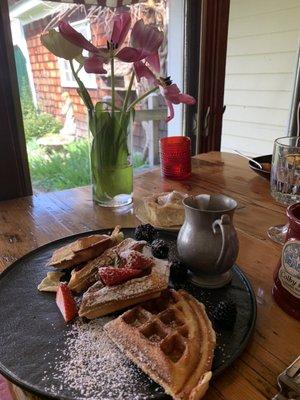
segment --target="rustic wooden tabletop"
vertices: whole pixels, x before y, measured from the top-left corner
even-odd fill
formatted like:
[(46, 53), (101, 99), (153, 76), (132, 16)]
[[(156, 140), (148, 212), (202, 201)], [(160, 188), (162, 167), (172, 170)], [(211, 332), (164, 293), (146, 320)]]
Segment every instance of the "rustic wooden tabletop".
[[(242, 356), (229, 368), (213, 382), (205, 397), (206, 400), (258, 400), (271, 399), (277, 392), (276, 377), (300, 354), (300, 323), (285, 314), (275, 303), (272, 297), (273, 272), (281, 253), (281, 247), (268, 239), (266, 232), (269, 226), (286, 222), (285, 208), (276, 203), (270, 195), (269, 183), (249, 169), (247, 161), (237, 155), (214, 152), (197, 156), (193, 160), (193, 175), (188, 181), (180, 182), (162, 179), (159, 168), (142, 174), (135, 179), (134, 196), (134, 206), (145, 195), (176, 189), (190, 194), (209, 193), (223, 193), (234, 198), (239, 202), (235, 218), (240, 244), (240, 250), (237, 263), (250, 279), (256, 295), (258, 310), (258, 314), (255, 332)], [(102, 208), (92, 203), (90, 188), (79, 188), (58, 192), (41, 194), (30, 197), (17, 199), (0, 203), (0, 271), (4, 270), (8, 265), (27, 252), (53, 240), (69, 235), (94, 229), (113, 227), (118, 224), (124, 227), (132, 227), (139, 223), (134, 214), (134, 207), (113, 210)], [(36, 399), (10, 384), (14, 399)]]

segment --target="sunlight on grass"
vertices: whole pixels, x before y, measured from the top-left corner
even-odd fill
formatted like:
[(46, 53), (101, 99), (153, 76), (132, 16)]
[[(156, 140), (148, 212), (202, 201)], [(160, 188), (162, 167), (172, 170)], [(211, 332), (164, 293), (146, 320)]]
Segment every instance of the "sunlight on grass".
[[(85, 186), (90, 184), (89, 146), (87, 140), (81, 139), (63, 147), (59, 150), (54, 150), (50, 153), (36, 143), (36, 139), (28, 142), (27, 146), (32, 183), (35, 190), (44, 192), (61, 190), (76, 187)], [(146, 167), (143, 161), (141, 153), (135, 153), (133, 157), (134, 169)]]
[(89, 150), (87, 140), (80, 140), (64, 147), (62, 151), (55, 151), (48, 155), (44, 150), (37, 147), (33, 144), (30, 144), (28, 150), (31, 176), (34, 188), (41, 191), (50, 191), (66, 189), (79, 186), (85, 186), (90, 184)]

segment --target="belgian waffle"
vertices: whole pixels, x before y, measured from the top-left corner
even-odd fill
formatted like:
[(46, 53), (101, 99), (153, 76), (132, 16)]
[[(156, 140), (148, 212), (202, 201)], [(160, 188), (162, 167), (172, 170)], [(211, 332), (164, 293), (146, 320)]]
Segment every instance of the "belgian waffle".
[(122, 284), (115, 286), (104, 286), (99, 280), (84, 293), (79, 311), (79, 316), (91, 319), (99, 317), (130, 306), (160, 296), (161, 291), (167, 289), (169, 278), (169, 263), (166, 261), (156, 259), (155, 265), (153, 266), (150, 274), (142, 277), (130, 280)]
[(160, 297), (141, 304), (126, 312), (114, 320), (106, 324), (104, 328), (108, 335), (127, 357), (135, 363), (156, 382), (162, 386), (166, 392), (176, 400), (198, 400), (203, 397), (208, 387), (212, 375), (211, 368), (216, 339), (214, 331), (205, 311), (205, 306), (183, 290), (177, 292), (173, 290), (167, 290), (162, 293)]

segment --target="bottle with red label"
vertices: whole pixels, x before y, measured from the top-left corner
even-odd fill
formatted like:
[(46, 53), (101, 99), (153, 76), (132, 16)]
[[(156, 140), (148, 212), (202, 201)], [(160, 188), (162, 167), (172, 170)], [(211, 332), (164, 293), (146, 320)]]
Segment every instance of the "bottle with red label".
[(300, 320), (300, 203), (296, 203), (288, 207), (287, 214), (289, 221), (289, 226), (281, 258), (275, 271), (274, 278), (274, 286), (272, 292), (276, 302), (284, 311), (296, 319)]

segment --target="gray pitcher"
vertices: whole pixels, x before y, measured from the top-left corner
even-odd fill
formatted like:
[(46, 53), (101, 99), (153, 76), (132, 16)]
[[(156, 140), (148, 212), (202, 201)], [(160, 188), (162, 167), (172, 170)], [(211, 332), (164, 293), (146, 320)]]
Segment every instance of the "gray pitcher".
[(236, 201), (224, 195), (205, 195), (191, 196), (184, 199), (183, 202), (185, 209), (185, 221), (179, 232), (177, 242), (178, 253), (180, 258), (189, 268), (192, 281), (200, 286), (210, 288), (218, 288), (230, 282), (231, 278), (231, 274), (230, 269), (236, 260), (238, 253), (238, 238), (233, 223), (233, 215), (237, 205)]

